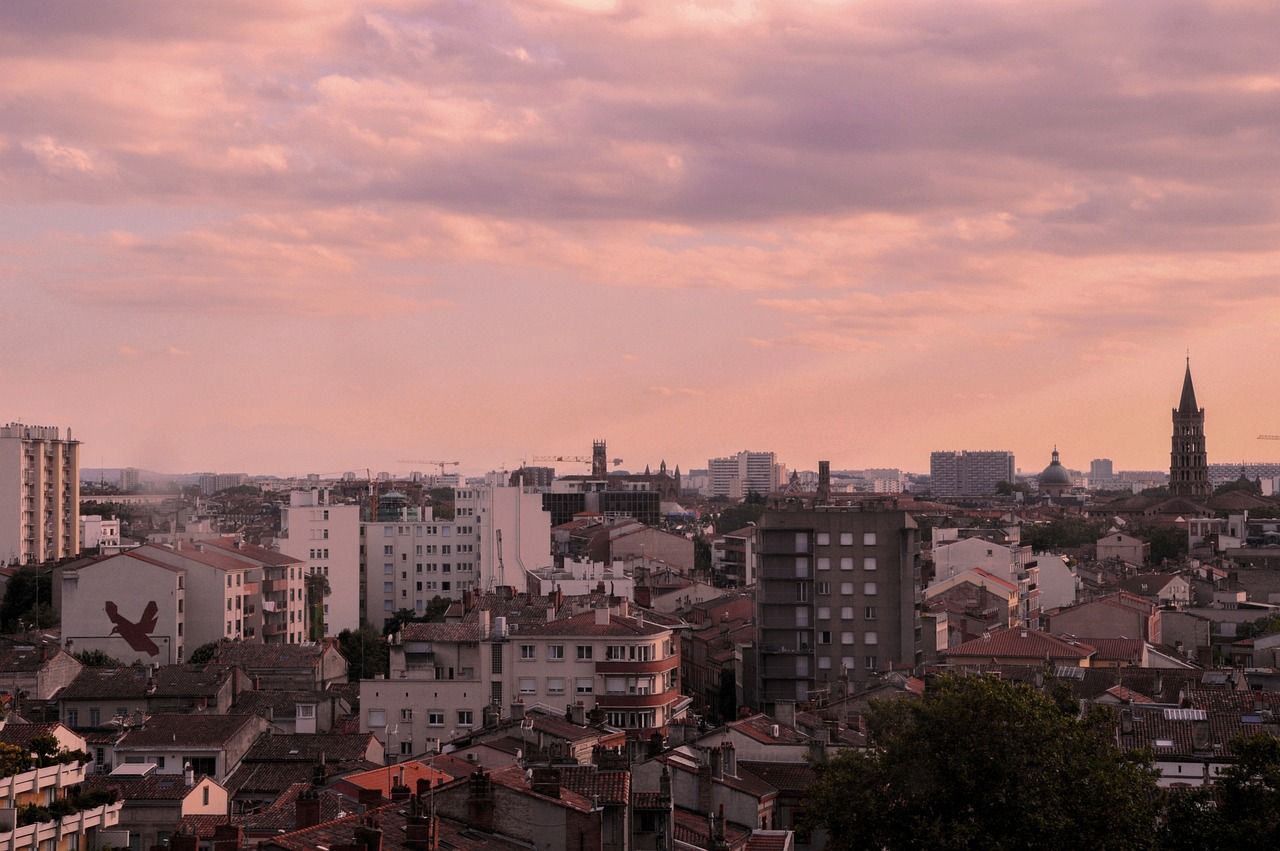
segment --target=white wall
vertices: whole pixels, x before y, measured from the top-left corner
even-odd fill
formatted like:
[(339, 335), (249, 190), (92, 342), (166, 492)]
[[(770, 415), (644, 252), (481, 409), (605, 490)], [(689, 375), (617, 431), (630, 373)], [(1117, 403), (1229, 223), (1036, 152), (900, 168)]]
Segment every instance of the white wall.
[(291, 491), (290, 506), (282, 510), (282, 532), (277, 541), (280, 552), (304, 561), (306, 573), (319, 572), (327, 575), (331, 592), (325, 603), (325, 636), (333, 636), (345, 629), (357, 629), (361, 619), (360, 605), (361, 591), (360, 564), (360, 506), (328, 503), (326, 490)]

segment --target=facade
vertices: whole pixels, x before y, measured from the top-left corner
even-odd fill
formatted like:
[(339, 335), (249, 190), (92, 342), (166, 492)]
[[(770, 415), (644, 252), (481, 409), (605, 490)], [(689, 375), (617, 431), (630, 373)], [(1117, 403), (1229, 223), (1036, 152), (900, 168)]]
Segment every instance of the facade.
[(1100, 561), (1115, 559), (1131, 564), (1141, 566), (1149, 563), (1151, 546), (1149, 542), (1133, 536), (1118, 532), (1112, 532), (1096, 541), (1096, 558)]
[[(235, 636), (250, 640), (257, 638), (268, 644), (297, 644), (307, 640), (305, 578), (302, 562), (290, 556), (237, 540), (225, 538), (215, 538), (185, 546), (177, 551), (184, 559), (230, 571), (238, 567), (247, 567), (251, 572), (245, 576), (246, 585), (241, 592), (239, 578), (235, 577), (235, 588), (231, 583), (232, 576), (226, 576), (225, 590), (228, 596), (235, 594), (244, 598), (235, 604), (244, 610), (242, 634)], [(227, 607), (225, 614), (239, 618), (239, 612)], [(200, 592), (193, 582), (192, 591)]]
[(463, 593), (504, 585), (524, 587), (526, 571), (551, 565), (551, 516), (543, 507), (543, 494), (522, 488), (500, 487), (468, 487), (455, 490), (455, 518), (438, 520), (416, 509), (403, 509), (399, 518), (361, 523), (361, 546), (365, 618), (370, 624), (381, 625), (403, 608), (422, 614), (433, 598), (461, 599)]
[[(360, 506), (330, 502), (331, 493), (326, 488), (291, 492), (289, 506), (281, 510), (281, 534), (277, 541), (279, 551), (303, 562), (306, 575), (318, 573), (328, 578), (330, 592), (319, 609), (324, 618), (318, 633), (325, 636), (336, 635), (344, 629), (357, 629), (361, 621)], [(313, 611), (308, 615), (313, 619), (317, 613)]]
[(713, 575), (727, 586), (742, 588), (754, 585), (756, 580), (756, 551), (757, 529), (754, 525), (723, 534), (712, 541), (712, 563)]
[(869, 502), (861, 505), (765, 511), (760, 524), (757, 595), (759, 697), (767, 711), (778, 701), (808, 700), (810, 692), (847, 674), (852, 681), (863, 682), (875, 673), (920, 662), (920, 567), (916, 524), (907, 512)]
[(80, 493), (79, 442), (72, 439), (69, 428), (64, 439), (59, 428), (11, 423), (0, 428), (0, 563), (38, 563), (73, 557), (80, 553), (79, 502)]
[(557, 526), (572, 521), (575, 516), (583, 513), (596, 514), (610, 520), (628, 518), (647, 525), (657, 525), (661, 519), (661, 495), (648, 487), (647, 483), (628, 483), (623, 481), (561, 478), (555, 481), (551, 490), (541, 495), (542, 507), (549, 513), (551, 526)]
[(511, 471), (508, 481), (510, 487), (528, 487), (540, 489), (550, 488), (555, 478), (555, 467), (539, 466), (522, 465), (519, 469)]
[(424, 752), (483, 726), (486, 712), (523, 711), (524, 706), (545, 708), (555, 713), (599, 711), (605, 723), (624, 730), (638, 740), (669, 725), (688, 706), (679, 689), (680, 647), (672, 629), (646, 620), (625, 606), (597, 609), (562, 619), (513, 621), (482, 607), (463, 623), (407, 623), (392, 642), (390, 672), (386, 679), (361, 680), (361, 730), (377, 734), (392, 760)]
[(763, 496), (773, 492), (781, 483), (775, 452), (765, 452), (743, 451), (731, 456), (709, 459), (708, 468), (711, 495), (740, 500), (753, 492)]
[(984, 496), (994, 495), (999, 482), (1013, 482), (1015, 478), (1015, 462), (1013, 453), (1005, 451), (937, 451), (930, 454), (931, 491), (936, 498)]
[(245, 484), (248, 480), (248, 475), (241, 473), (226, 474), (208, 473), (199, 474), (198, 483), (202, 495), (211, 495), (227, 489)]
[(83, 550), (95, 550), (101, 553), (108, 553), (118, 551), (121, 546), (120, 520), (116, 518), (104, 518), (99, 515), (80, 515), (79, 522), (81, 546)]
[(1017, 587), (1019, 601), (1017, 617), (1021, 623), (1036, 623), (1041, 607), (1038, 577), (1039, 569), (1031, 547), (1012, 540), (1008, 546), (978, 537), (967, 537), (952, 542), (934, 544), (933, 553), (935, 568), (935, 580), (930, 586), (931, 590), (966, 571), (976, 568), (982, 569)]
[(1050, 497), (1061, 496), (1073, 488), (1073, 478), (1069, 470), (1061, 464), (1058, 450), (1055, 445), (1052, 453), (1051, 462), (1040, 474), (1038, 478), (1038, 491)]
[(1092, 487), (1097, 487), (1111, 483), (1115, 477), (1112, 459), (1106, 458), (1093, 459), (1090, 464), (1089, 480)]
[(1179, 405), (1172, 413), (1173, 428), (1169, 484), (1170, 496), (1198, 500), (1207, 500), (1212, 494), (1212, 486), (1209, 480), (1204, 428), (1205, 409), (1198, 407), (1188, 360)]
[(1155, 601), (1122, 591), (1101, 598), (1050, 614), (1048, 618), (1048, 630), (1055, 634), (1066, 634), (1096, 638), (1141, 638), (1152, 644), (1162, 644), (1161, 613)]

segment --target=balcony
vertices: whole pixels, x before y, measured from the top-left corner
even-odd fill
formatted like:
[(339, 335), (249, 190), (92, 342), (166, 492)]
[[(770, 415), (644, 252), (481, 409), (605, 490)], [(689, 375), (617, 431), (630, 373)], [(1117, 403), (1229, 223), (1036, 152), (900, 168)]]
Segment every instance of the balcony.
[(263, 633), (264, 637), (272, 637), (282, 635), (287, 632), (287, 624), (283, 623), (272, 622), (263, 625)]
[(57, 819), (29, 824), (0, 832), (0, 851), (41, 847), (47, 842), (58, 843), (59, 839), (71, 835), (84, 836), (89, 829), (107, 829), (118, 826), (123, 800), (81, 810)]

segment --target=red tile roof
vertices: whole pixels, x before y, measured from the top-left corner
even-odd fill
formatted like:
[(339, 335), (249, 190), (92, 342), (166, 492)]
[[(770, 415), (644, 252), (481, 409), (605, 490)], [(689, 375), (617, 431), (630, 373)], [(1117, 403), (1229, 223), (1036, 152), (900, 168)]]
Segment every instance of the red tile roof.
[(963, 643), (942, 653), (945, 658), (984, 658), (1061, 659), (1084, 660), (1091, 657), (1096, 649), (1082, 642), (1073, 641), (1039, 631), (1016, 628), (993, 630), (986, 636)]
[[(728, 727), (762, 743), (771, 745), (804, 744), (811, 740), (806, 734), (763, 713), (760, 713), (741, 720), (731, 722)], [(778, 727), (778, 736), (773, 735), (773, 727)]]
[[(257, 545), (241, 541), (238, 546), (235, 541), (223, 538), (202, 541), (204, 545), (212, 546), (229, 552), (233, 552), (260, 562), (265, 565), (272, 566), (285, 566), (305, 563), (301, 560), (277, 551), (267, 549)], [(183, 553), (187, 551), (184, 545)]]

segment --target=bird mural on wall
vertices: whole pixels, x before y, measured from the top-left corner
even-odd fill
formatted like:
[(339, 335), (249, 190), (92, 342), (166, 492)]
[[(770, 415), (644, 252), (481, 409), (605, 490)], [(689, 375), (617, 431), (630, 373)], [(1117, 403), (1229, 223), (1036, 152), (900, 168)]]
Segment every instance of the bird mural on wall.
[(156, 629), (158, 621), (158, 604), (151, 600), (146, 606), (141, 617), (136, 623), (128, 620), (120, 614), (117, 605), (111, 601), (106, 601), (105, 606), (106, 614), (115, 625), (109, 634), (119, 634), (134, 651), (146, 652), (151, 656), (159, 656), (160, 649), (148, 635)]

